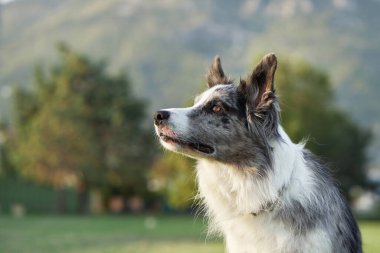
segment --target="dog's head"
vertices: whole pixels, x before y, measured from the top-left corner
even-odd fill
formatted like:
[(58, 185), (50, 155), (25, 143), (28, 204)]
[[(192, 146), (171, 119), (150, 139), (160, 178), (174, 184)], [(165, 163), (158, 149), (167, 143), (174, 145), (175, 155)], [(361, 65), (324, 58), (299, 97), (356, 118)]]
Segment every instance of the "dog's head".
[(239, 165), (262, 165), (270, 166), (270, 152), (269, 139), (277, 137), (278, 121), (278, 105), (276, 99), (273, 81), (277, 65), (277, 60), (274, 54), (267, 54), (260, 62), (252, 72), (245, 79), (241, 79), (239, 84), (235, 85), (231, 79), (224, 74), (219, 57), (215, 57), (207, 76), (208, 90), (196, 97), (193, 106), (185, 108), (177, 108), (165, 109), (157, 111), (154, 117), (155, 130), (160, 139), (161, 144), (167, 149), (196, 158), (204, 158)]

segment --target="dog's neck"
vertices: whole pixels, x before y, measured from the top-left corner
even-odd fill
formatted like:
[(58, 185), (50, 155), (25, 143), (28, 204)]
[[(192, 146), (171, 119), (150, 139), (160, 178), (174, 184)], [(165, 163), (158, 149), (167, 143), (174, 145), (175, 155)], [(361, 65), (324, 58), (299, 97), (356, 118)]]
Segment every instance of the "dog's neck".
[(287, 184), (283, 184), (285, 185), (279, 190), (277, 199), (274, 201), (270, 200), (263, 203), (259, 210), (255, 212), (251, 212), (251, 215), (256, 216), (266, 213), (272, 212), (277, 207), (281, 204), (281, 200), (283, 197), (284, 192), (287, 190), (288, 185)]
[(272, 170), (267, 171), (266, 175), (262, 177), (258, 176), (256, 168), (240, 168), (218, 162), (203, 160), (198, 161), (197, 171), (199, 188), (199, 195), (204, 201), (211, 216), (220, 216), (216, 219), (228, 219), (238, 215), (252, 214), (257, 216), (274, 209), (282, 200), (284, 193), (289, 190), (295, 167), (303, 167), (299, 163), (303, 161), (302, 154), (303, 145), (297, 145), (292, 143), (286, 133), (279, 126), (279, 131), (281, 138), (274, 140), (270, 143), (273, 148), (272, 154), (273, 166)]

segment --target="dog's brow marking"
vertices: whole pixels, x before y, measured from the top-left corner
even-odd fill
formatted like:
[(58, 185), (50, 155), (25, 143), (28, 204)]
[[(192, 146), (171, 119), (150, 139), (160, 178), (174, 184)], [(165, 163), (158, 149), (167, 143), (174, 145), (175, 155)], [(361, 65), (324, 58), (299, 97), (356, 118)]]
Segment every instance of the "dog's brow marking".
[(197, 107), (205, 103), (212, 95), (215, 91), (217, 89), (224, 86), (225, 85), (217, 85), (207, 90), (199, 96), (199, 99), (193, 107)]

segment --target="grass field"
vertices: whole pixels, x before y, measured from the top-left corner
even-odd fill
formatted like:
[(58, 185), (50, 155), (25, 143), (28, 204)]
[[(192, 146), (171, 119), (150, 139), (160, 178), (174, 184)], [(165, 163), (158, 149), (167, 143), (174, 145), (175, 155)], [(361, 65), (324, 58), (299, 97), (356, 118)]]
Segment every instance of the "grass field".
[[(205, 225), (200, 218), (196, 219), (192, 217), (176, 216), (153, 217), (139, 216), (67, 216), (31, 216), (20, 219), (16, 219), (6, 216), (0, 216), (0, 253), (7, 253), (79, 253), (168, 253), (173, 252), (190, 253), (206, 253), (223, 252), (223, 246), (222, 242), (209, 239), (205, 240)], [(370, 253), (380, 252), (380, 222), (362, 222), (360, 225), (363, 236), (365, 252)]]

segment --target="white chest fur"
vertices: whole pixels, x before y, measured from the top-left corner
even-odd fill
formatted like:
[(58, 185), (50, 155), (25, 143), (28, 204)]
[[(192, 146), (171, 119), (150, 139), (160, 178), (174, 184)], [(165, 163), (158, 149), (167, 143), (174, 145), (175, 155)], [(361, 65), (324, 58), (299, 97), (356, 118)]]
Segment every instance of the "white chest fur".
[[(274, 149), (273, 164), (274, 169), (263, 178), (256, 177), (253, 168), (241, 169), (216, 162), (204, 160), (198, 161), (197, 172), (199, 191), (199, 197), (203, 199), (210, 221), (209, 228), (210, 232), (218, 232), (223, 234), (228, 252), (232, 253), (277, 252), (331, 252), (331, 244), (327, 234), (320, 230), (311, 231), (306, 237), (296, 237), (291, 229), (279, 220), (274, 218), (272, 212), (264, 212), (257, 216), (253, 216), (251, 212), (258, 212), (262, 207), (263, 203), (270, 201), (296, 199), (302, 203), (313, 194), (314, 187), (312, 174), (308, 170), (302, 157), (302, 145), (295, 145), (284, 135), (285, 142), (272, 143)], [(280, 189), (286, 185), (286, 192), (280, 196)]]

